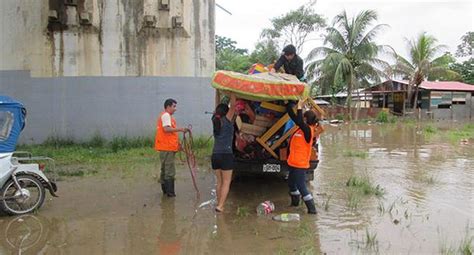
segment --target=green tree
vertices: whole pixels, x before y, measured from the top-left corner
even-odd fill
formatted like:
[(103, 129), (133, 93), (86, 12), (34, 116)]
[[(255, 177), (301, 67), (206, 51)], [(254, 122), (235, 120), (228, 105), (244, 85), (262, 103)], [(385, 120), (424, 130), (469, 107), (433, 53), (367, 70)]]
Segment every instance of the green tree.
[(470, 58), (470, 59), (461, 63), (455, 63), (450, 66), (451, 70), (457, 73), (461, 76), (461, 80), (466, 83), (474, 85), (474, 58)]
[(250, 58), (248, 54), (246, 49), (241, 49), (236, 47), (236, 42), (229, 38), (220, 36), (216, 36), (216, 70), (226, 70), (238, 72), (246, 72), (250, 68), (251, 64)]
[[(428, 74), (428, 80), (433, 81), (438, 80), (443, 81), (462, 80), (462, 78), (458, 73), (450, 72), (446, 72), (436, 73), (437, 72)], [(452, 69), (451, 67), (455, 64), (456, 60), (455, 57), (449, 52), (445, 52), (439, 59), (437, 65), (441, 67), (443, 67), (447, 69)]]
[(259, 42), (256, 44), (255, 49), (251, 54), (250, 57), (250, 61), (253, 63), (260, 63), (266, 65), (272, 64), (273, 63), (278, 59), (279, 55), (279, 51), (276, 42), (272, 40), (267, 39)]
[(271, 20), (272, 26), (271, 28), (264, 29), (261, 34), (262, 38), (274, 39), (278, 39), (282, 45), (293, 44), (296, 48), (298, 53), (301, 52), (304, 44), (312, 38), (308, 37), (314, 32), (317, 31), (325, 26), (325, 19), (314, 11), (313, 7), (314, 3), (313, 3), (299, 7), (297, 10), (293, 10), (279, 17), (274, 18)]
[[(374, 81), (376, 82), (380, 81), (380, 77), (386, 76), (382, 70), (389, 67), (388, 63), (378, 58), (378, 55), (386, 50), (387, 46), (378, 45), (374, 42), (374, 38), (387, 25), (381, 24), (373, 25), (377, 20), (377, 15), (375, 11), (371, 10), (361, 11), (356, 17), (349, 18), (345, 10), (335, 17), (332, 26), (328, 28), (323, 47), (318, 47), (312, 50), (308, 56), (309, 64), (307, 67), (307, 73), (308, 77), (316, 81), (323, 93), (327, 92), (336, 93), (344, 88), (350, 94), (356, 88), (364, 87)], [(350, 110), (351, 104), (351, 96), (347, 97), (346, 105)]]
[[(438, 45), (437, 39), (423, 32), (415, 39), (407, 41), (409, 49), (409, 60), (395, 54), (396, 65), (393, 68), (394, 72), (409, 78), (409, 97), (412, 101), (413, 109), (417, 109), (417, 105), (419, 85), (430, 76), (441, 76), (445, 77), (458, 75), (457, 73), (449, 69), (446, 65), (446, 56), (444, 55), (436, 57), (439, 53), (447, 47), (443, 45)], [(412, 86), (416, 87), (413, 94)]]
[(474, 59), (472, 54), (472, 50), (474, 42), (474, 32), (467, 32), (461, 39), (461, 44), (457, 48), (456, 57), (469, 57), (469, 59), (460, 63), (454, 63), (450, 65), (450, 69), (460, 74), (462, 81), (474, 85)]
[(474, 46), (474, 32), (467, 32), (466, 34), (461, 37), (461, 39), (462, 43), (457, 47), (456, 56), (459, 57), (468, 57), (472, 58), (472, 49)]

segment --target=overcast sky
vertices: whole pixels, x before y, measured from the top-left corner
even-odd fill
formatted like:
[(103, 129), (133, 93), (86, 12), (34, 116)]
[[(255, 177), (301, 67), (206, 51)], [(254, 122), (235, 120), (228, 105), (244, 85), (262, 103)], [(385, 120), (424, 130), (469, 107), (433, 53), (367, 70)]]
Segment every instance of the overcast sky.
[[(354, 15), (362, 10), (369, 9), (376, 10), (379, 16), (379, 23), (384, 23), (390, 26), (377, 37), (378, 44), (388, 44), (394, 47), (399, 54), (406, 56), (407, 54), (405, 38), (411, 39), (417, 36), (420, 32), (425, 31), (437, 38), (440, 44), (444, 44), (448, 46), (449, 51), (455, 52), (457, 46), (460, 42), (460, 37), (468, 31), (474, 31), (474, 1), (464, 0), (441, 0), (435, 1), (419, 0), (318, 0), (314, 8), (318, 14), (322, 14), (331, 23), (334, 16), (345, 9), (349, 15)], [(238, 47), (252, 50), (259, 37), (261, 30), (270, 26), (270, 19), (279, 16), (308, 2), (308, 0), (215, 0), (218, 4), (230, 11), (232, 16), (216, 7), (216, 34), (232, 38), (237, 41)], [(312, 48), (320, 45), (323, 41), (310, 41), (305, 47), (303, 57)]]

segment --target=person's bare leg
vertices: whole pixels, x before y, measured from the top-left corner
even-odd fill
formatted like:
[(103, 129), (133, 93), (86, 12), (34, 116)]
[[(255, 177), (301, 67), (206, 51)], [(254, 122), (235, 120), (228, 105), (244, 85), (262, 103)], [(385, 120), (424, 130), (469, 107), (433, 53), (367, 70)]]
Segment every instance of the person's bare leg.
[(216, 208), (217, 209), (221, 211), (225, 210), (224, 209), (224, 205), (227, 198), (227, 196), (229, 192), (230, 186), (232, 179), (232, 170), (225, 170), (221, 171), (222, 175), (222, 182), (221, 193), (219, 197), (218, 204)]
[(221, 197), (222, 187), (222, 170), (218, 169), (216, 169), (215, 171), (214, 169), (216, 176), (217, 181), (216, 190), (216, 200), (218, 206), (219, 198)]

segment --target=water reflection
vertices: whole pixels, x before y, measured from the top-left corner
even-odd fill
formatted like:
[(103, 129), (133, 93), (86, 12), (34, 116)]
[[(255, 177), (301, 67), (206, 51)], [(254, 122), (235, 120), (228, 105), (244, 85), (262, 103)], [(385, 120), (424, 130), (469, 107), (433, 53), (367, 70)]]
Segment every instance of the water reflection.
[(175, 200), (163, 197), (161, 203), (161, 222), (159, 235), (157, 238), (159, 250), (159, 254), (167, 254), (172, 255), (179, 254), (181, 250), (181, 240), (183, 236), (183, 233), (178, 234), (177, 231), (176, 217), (175, 208)]
[(1, 254), (36, 254), (42, 250), (48, 240), (48, 234), (49, 232), (47, 220), (43, 217), (34, 215), (23, 215), (20, 216), (3, 219), (0, 224), (0, 229), (2, 229), (3, 236), (1, 237), (2, 247), (6, 249), (1, 252)]

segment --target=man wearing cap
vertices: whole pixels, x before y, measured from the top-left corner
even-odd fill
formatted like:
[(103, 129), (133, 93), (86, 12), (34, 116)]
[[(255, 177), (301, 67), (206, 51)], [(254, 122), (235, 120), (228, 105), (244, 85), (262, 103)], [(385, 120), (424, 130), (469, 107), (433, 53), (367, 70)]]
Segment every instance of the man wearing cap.
[(300, 80), (304, 80), (304, 76), (303, 61), (296, 53), (296, 50), (295, 46), (290, 44), (284, 47), (283, 52), (279, 59), (277, 61), (274, 66), (271, 70), (271, 72), (275, 72), (281, 68), (283, 65), (285, 72), (285, 73), (289, 74), (294, 75)]

